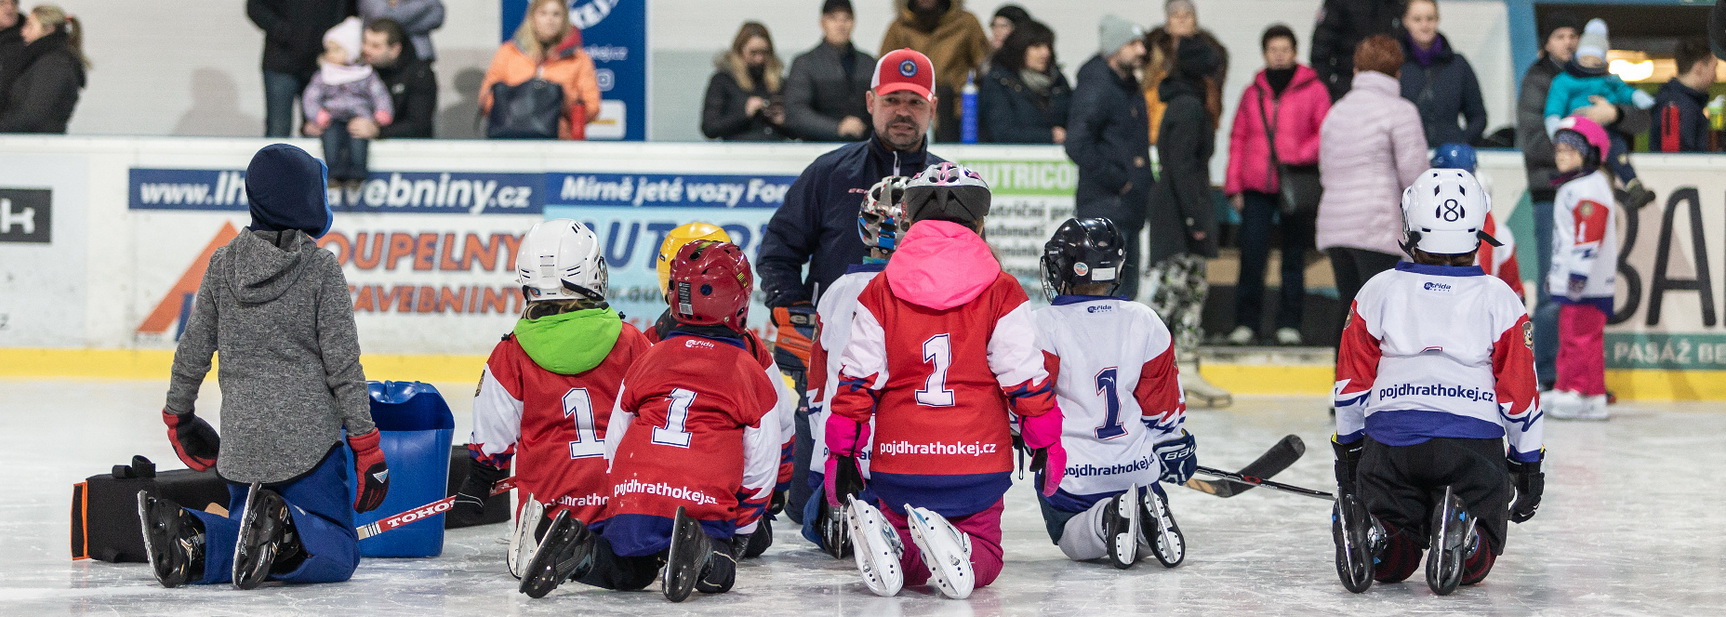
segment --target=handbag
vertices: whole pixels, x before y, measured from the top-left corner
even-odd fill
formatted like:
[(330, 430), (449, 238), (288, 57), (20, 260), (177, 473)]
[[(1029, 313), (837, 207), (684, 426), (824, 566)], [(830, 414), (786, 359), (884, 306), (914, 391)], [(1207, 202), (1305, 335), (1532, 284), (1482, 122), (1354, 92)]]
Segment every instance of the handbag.
[(1304, 165), (1289, 165), (1281, 163), (1276, 147), (1276, 134), (1274, 126), (1268, 121), (1265, 109), (1266, 92), (1261, 88), (1258, 109), (1261, 121), (1265, 127), (1269, 145), (1271, 164), (1277, 175), (1280, 210), (1284, 216), (1310, 216), (1316, 214), (1323, 192), (1318, 166), (1314, 164)]
[(520, 84), (511, 86), (501, 82), (493, 84), (491, 89), (493, 103), (487, 118), (486, 137), (490, 139), (557, 139), (559, 135), (559, 124), (564, 112), (564, 89), (560, 86), (537, 76)]

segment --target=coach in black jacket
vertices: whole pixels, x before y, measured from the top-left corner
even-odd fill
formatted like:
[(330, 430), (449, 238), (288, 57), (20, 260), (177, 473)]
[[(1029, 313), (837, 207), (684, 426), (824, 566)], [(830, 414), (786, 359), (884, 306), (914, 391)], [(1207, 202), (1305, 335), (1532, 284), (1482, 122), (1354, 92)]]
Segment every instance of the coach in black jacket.
[(1133, 70), (1143, 63), (1146, 55), (1141, 28), (1117, 16), (1107, 14), (1099, 27), (1101, 52), (1080, 68), (1068, 119), (1068, 131), (1064, 145), (1066, 154), (1078, 167), (1079, 175), (1075, 198), (1078, 217), (1103, 217), (1111, 219), (1127, 238), (1127, 259), (1122, 271), (1120, 295), (1130, 298), (1136, 297), (1141, 262), (1138, 235), (1144, 224), (1154, 178), (1149, 167), (1149, 127), (1145, 100)]

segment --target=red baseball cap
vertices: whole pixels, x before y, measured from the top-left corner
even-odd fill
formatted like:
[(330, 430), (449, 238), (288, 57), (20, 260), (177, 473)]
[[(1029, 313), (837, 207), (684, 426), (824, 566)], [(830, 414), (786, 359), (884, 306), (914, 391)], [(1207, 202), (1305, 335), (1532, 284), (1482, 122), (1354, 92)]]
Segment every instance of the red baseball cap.
[(935, 87), (934, 67), (928, 57), (917, 51), (907, 48), (902, 48), (883, 55), (878, 62), (871, 83), (871, 88), (878, 96), (899, 91), (910, 91), (930, 100)]

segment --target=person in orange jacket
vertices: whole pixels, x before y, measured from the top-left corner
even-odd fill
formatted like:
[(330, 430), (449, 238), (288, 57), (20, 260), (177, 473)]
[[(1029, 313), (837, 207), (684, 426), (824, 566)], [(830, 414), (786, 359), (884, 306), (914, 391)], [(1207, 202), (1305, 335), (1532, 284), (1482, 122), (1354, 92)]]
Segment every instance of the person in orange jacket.
[(527, 15), (512, 40), (504, 43), (497, 50), (481, 84), (479, 101), (482, 112), (489, 113), (493, 104), (492, 87), (496, 84), (518, 85), (536, 77), (562, 86), (567, 110), (560, 122), (559, 139), (581, 139), (585, 133), (585, 125), (598, 117), (600, 110), (600, 96), (593, 59), (582, 50), (580, 31), (571, 24), (568, 12), (562, 0), (534, 0), (530, 5)]

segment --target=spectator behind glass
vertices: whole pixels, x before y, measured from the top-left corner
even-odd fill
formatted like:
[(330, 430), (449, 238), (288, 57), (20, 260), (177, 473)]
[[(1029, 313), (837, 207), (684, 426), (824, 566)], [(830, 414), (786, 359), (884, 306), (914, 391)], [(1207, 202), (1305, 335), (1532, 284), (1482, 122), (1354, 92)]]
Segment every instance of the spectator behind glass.
[(394, 121), (386, 127), (379, 127), (368, 118), (357, 118), (348, 126), (352, 136), (359, 138), (433, 138), (437, 108), (437, 82), (429, 62), (416, 57), (414, 47), (408, 44), (406, 33), (398, 22), (387, 18), (370, 22), (365, 28), (362, 52), (367, 63), (372, 66), (390, 93), (395, 115)]
[(1341, 98), (1349, 89), (1354, 72), (1353, 56), (1360, 42), (1370, 36), (1377, 34), (1394, 34), (1400, 29), (1399, 22), (1404, 10), (1404, 0), (1324, 0), (1312, 36), (1311, 64), (1330, 90), (1333, 101)]
[(731, 141), (782, 141), (788, 139), (784, 131), (784, 107), (781, 99), (783, 66), (776, 54), (767, 28), (759, 22), (752, 21), (742, 24), (730, 48), (716, 60), (716, 70), (707, 87), (700, 129), (707, 138)]
[(1688, 39), (1680, 42), (1675, 52), (1678, 75), (1662, 86), (1657, 94), (1650, 135), (1650, 150), (1665, 152), (1701, 152), (1710, 150), (1708, 135), (1708, 120), (1703, 112), (1708, 100), (1708, 89), (1714, 84), (1717, 62), (1704, 39)]
[(14, 61), (24, 45), (21, 32), (25, 21), (19, 10), (18, 0), (0, 0), (0, 92), (4, 92), (12, 71), (10, 64)]
[(1069, 113), (1068, 133), (1063, 145), (1067, 155), (1079, 168), (1075, 197), (1075, 216), (1082, 218), (1110, 218), (1127, 239), (1118, 295), (1132, 300), (1137, 297), (1141, 259), (1139, 248), (1153, 179), (1148, 160), (1150, 150), (1143, 97), (1134, 73), (1146, 57), (1142, 28), (1112, 13), (1101, 18), (1098, 28), (1099, 53), (1080, 67)]
[[(1517, 146), (1523, 153), (1529, 195), (1532, 201), (1538, 273), (1547, 273), (1550, 263), (1557, 175), (1553, 145), (1544, 127), (1543, 113), (1552, 81), (1572, 59), (1578, 45), (1582, 22), (1572, 14), (1560, 11), (1548, 13), (1541, 25), (1542, 54), (1525, 72), (1518, 97), (1517, 118)], [(1557, 329), (1560, 307), (1546, 294), (1536, 294), (1537, 307), (1531, 318), (1534, 325), (1537, 378), (1543, 391), (1549, 389), (1556, 380)]]
[(895, 0), (898, 16), (888, 27), (880, 48), (883, 55), (900, 48), (909, 48), (927, 55), (936, 69), (935, 142), (960, 142), (959, 91), (966, 82), (967, 76), (980, 67), (990, 52), (989, 39), (976, 16), (963, 8), (963, 0)]
[(1215, 71), (1204, 80), (1202, 93), (1211, 131), (1219, 126), (1222, 112), (1222, 86), (1226, 78), (1228, 63), (1227, 50), (1215, 36), (1198, 26), (1195, 6), (1191, 0), (1165, 0), (1165, 24), (1146, 34), (1145, 43), (1149, 55), (1144, 70), (1143, 85), (1149, 121), (1149, 139), (1153, 147), (1157, 142), (1165, 107), (1160, 95), (1160, 85), (1173, 69), (1176, 48), (1183, 38), (1196, 37), (1208, 44), (1218, 57)]
[[(1420, 111), (1426, 141), (1430, 144), (1453, 143), (1473, 144), (1479, 141), (1488, 121), (1476, 74), (1465, 58), (1453, 50), (1445, 37), (1438, 30), (1439, 18), (1436, 0), (1410, 0), (1401, 21), (1406, 30), (1402, 40), (1405, 59), (1400, 78), (1402, 96), (1414, 102)], [(1458, 116), (1463, 117), (1463, 124), (1459, 127)]]
[[(1584, 27), (1577, 50), (1571, 62), (1566, 65), (1563, 73), (1554, 78), (1549, 90), (1545, 111), (1545, 123), (1549, 136), (1555, 133), (1562, 117), (1584, 113), (1591, 107), (1601, 102), (1617, 105), (1630, 105), (1640, 110), (1651, 110), (1655, 102), (1654, 98), (1641, 90), (1629, 85), (1608, 71), (1607, 55), (1610, 48), (1607, 23), (1597, 18), (1590, 20)], [(1654, 200), (1655, 196), (1640, 180), (1628, 157), (1631, 136), (1643, 131), (1627, 131), (1618, 126), (1606, 130), (1612, 146), (1605, 160), (1608, 168), (1623, 185), (1627, 194), (1619, 199), (1630, 208), (1641, 208)]]
[(381, 19), (394, 20), (406, 33), (411, 41), (415, 56), (429, 63), (436, 59), (430, 33), (443, 25), (445, 17), (445, 8), (442, 0), (358, 0), (357, 10), (361, 18), (368, 24)]
[(1015, 28), (1032, 20), (1027, 11), (1021, 6), (1014, 4), (1005, 4), (998, 8), (989, 22), (989, 33), (991, 50), (998, 52), (1004, 45), (1009, 35), (1013, 32)]
[(392, 123), (394, 109), (388, 90), (372, 68), (361, 61), (362, 27), (358, 17), (349, 17), (324, 35), (325, 52), (320, 58), (320, 71), (313, 76), (304, 93), (302, 104), (306, 117), (306, 125), (301, 131), (308, 135), (318, 134), (322, 139), (330, 186), (348, 184), (356, 187), (367, 178), (369, 139), (354, 135), (348, 128), (355, 119), (368, 118), (380, 127)]
[(1402, 192), (1427, 168), (1427, 148), (1418, 110), (1413, 103), (1401, 97), (1397, 74), (1404, 65), (1401, 45), (1388, 35), (1374, 35), (1362, 41), (1355, 53), (1352, 64), (1355, 75), (1348, 93), (1334, 105), (1321, 126), (1319, 158), (1323, 194), (1317, 216), (1316, 245), (1329, 255), (1339, 295), (1339, 317), (1333, 336), (1339, 337), (1348, 311), (1361, 286), (1375, 275), (1394, 266), (1400, 259), (1403, 223), (1400, 202)]
[(0, 133), (47, 133), (64, 134), (83, 87), (90, 64), (82, 49), (83, 25), (56, 5), (45, 4), (34, 7), (25, 19), (21, 34), (24, 45), (17, 57), (17, 71), (4, 92), (0, 92)]
[(825, 0), (819, 22), (824, 38), (815, 47), (793, 59), (784, 90), (786, 128), (793, 136), (808, 141), (846, 141), (863, 139), (871, 133), (864, 99), (869, 87), (875, 58), (855, 48), (851, 38), (855, 23), (853, 9), (849, 0)]
[(482, 113), (489, 113), (493, 104), (492, 85), (499, 83), (516, 86), (536, 77), (562, 86), (564, 93), (565, 112), (560, 120), (559, 139), (575, 139), (573, 122), (590, 123), (600, 114), (600, 95), (593, 60), (582, 50), (580, 32), (571, 25), (568, 11), (562, 0), (533, 0), (522, 23), (512, 39), (498, 48), (481, 84), (479, 99)]
[(246, 9), (248, 17), (265, 35), (262, 62), (266, 109), (265, 137), (288, 137), (295, 122), (294, 105), (318, 68), (317, 58), (323, 53), (322, 39), (325, 32), (352, 14), (352, 0), (247, 0)]
[(1060, 144), (1064, 142), (1072, 92), (1054, 57), (1054, 34), (1045, 24), (1029, 20), (1015, 28), (994, 58), (987, 76), (979, 82), (979, 116), (984, 141), (998, 143), (1021, 143)]
[[(1297, 43), (1293, 31), (1280, 23), (1265, 30), (1260, 42), (1266, 66), (1243, 91), (1233, 119), (1224, 191), (1242, 218), (1239, 240), (1241, 263), (1235, 294), (1235, 327), (1226, 340), (1233, 344), (1252, 343), (1261, 324), (1265, 270), (1276, 229), (1281, 228), (1280, 289), (1277, 306), (1275, 341), (1281, 345), (1299, 344), (1305, 298), (1304, 285), (1305, 255), (1312, 248), (1314, 216), (1310, 213), (1292, 216), (1281, 213), (1280, 180), (1274, 163), (1289, 165), (1314, 165), (1319, 161), (1320, 128), (1331, 106), (1328, 90), (1313, 69), (1297, 64)], [(1270, 133), (1275, 131), (1277, 161), (1271, 160)]]

